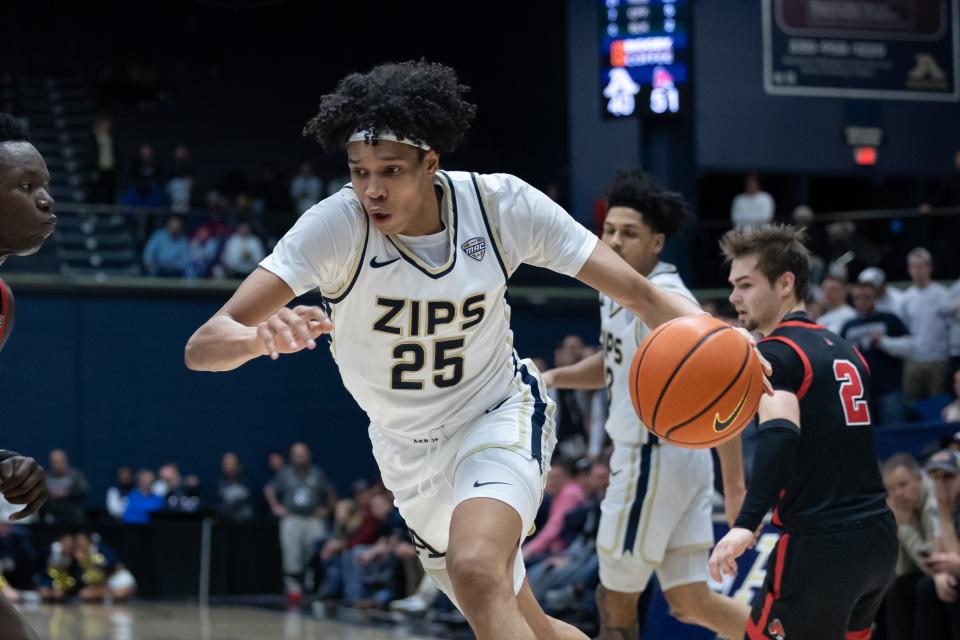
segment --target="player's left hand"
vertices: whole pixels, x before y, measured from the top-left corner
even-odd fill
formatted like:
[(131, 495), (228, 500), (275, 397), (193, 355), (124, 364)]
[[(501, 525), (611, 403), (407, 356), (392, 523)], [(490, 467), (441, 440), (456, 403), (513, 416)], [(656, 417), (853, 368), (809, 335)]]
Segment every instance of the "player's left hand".
[(960, 554), (948, 552), (934, 552), (923, 562), (932, 573), (948, 573), (955, 576), (960, 576)]
[(754, 533), (746, 529), (737, 527), (730, 530), (715, 547), (712, 553), (708, 564), (711, 577), (717, 582), (722, 582), (724, 574), (731, 576), (735, 576), (737, 572), (736, 559), (742, 555), (754, 542)]
[(760, 363), (764, 374), (763, 382), (765, 393), (770, 396), (774, 395), (774, 390), (769, 380), (769, 376), (773, 373), (772, 367), (768, 361), (764, 358), (757, 347), (757, 342), (752, 333), (741, 327), (736, 329), (749, 343), (753, 347), (754, 352)]
[(11, 515), (9, 520), (14, 521), (21, 520), (35, 514), (46, 501), (48, 496), (46, 479), (43, 468), (32, 458), (24, 456), (13, 456), (0, 463), (0, 492), (9, 503), (20, 505), (27, 505), (21, 510)]

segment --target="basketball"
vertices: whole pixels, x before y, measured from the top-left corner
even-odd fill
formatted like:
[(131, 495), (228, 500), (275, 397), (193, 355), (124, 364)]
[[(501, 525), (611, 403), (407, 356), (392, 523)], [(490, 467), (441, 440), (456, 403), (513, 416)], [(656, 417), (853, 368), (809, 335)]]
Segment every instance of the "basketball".
[(13, 294), (9, 287), (0, 279), (0, 351), (3, 347), (13, 329), (14, 317), (14, 299)]
[(674, 445), (687, 448), (708, 448), (716, 446), (738, 435), (755, 415), (763, 390), (763, 375), (760, 363), (747, 339), (731, 326), (706, 314), (678, 318), (662, 325), (652, 332), (640, 346), (632, 362), (629, 389), (634, 408), (641, 421), (652, 433)]

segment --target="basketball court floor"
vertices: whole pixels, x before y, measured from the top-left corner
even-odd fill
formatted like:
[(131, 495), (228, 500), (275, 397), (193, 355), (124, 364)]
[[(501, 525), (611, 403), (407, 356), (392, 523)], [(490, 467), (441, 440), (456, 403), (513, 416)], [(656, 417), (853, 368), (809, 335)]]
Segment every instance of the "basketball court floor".
[(429, 640), (439, 636), (416, 633), (401, 626), (374, 627), (316, 619), (309, 615), (242, 606), (215, 606), (204, 609), (188, 603), (138, 603), (108, 606), (75, 604), (66, 606), (24, 605), (21, 610), (29, 622), (42, 638), (49, 640)]

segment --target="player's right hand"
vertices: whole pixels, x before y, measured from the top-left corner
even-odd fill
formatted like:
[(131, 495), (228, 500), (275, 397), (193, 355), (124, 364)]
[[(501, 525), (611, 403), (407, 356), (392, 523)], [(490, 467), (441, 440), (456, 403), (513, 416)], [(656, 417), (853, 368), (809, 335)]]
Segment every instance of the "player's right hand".
[(256, 338), (259, 349), (275, 360), (282, 354), (295, 353), (305, 348), (316, 349), (316, 339), (324, 334), (333, 332), (333, 324), (321, 307), (300, 305), (292, 309), (284, 307), (257, 326)]
[(29, 517), (38, 511), (46, 501), (48, 496), (46, 479), (43, 468), (32, 458), (24, 456), (13, 456), (0, 463), (0, 492), (9, 503), (19, 505), (26, 505), (23, 509), (9, 516), (11, 521), (17, 521)]
[(716, 544), (708, 563), (708, 569), (712, 579), (720, 584), (723, 580), (723, 574), (735, 576), (737, 572), (736, 560), (754, 543), (754, 533), (744, 528), (735, 527), (729, 530), (727, 534)]

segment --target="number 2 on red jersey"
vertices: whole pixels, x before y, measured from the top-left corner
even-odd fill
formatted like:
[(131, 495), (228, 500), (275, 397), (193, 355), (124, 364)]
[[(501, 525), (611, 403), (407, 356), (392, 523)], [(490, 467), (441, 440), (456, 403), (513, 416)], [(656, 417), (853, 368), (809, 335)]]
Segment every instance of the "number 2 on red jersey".
[(847, 426), (862, 426), (871, 424), (871, 418), (868, 403), (864, 398), (865, 394), (864, 386), (858, 369), (850, 360), (838, 359), (833, 362), (833, 369), (836, 380), (841, 383), (839, 392)]

